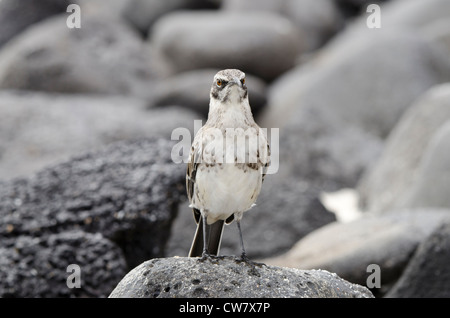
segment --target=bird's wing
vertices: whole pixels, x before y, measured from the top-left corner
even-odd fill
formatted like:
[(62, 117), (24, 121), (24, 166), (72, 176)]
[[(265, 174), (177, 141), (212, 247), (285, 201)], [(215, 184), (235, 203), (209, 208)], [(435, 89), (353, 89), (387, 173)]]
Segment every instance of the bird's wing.
[[(186, 186), (188, 198), (190, 203), (192, 203), (192, 199), (194, 195), (194, 190), (196, 177), (197, 169), (201, 160), (201, 149), (196, 146), (196, 140), (194, 139), (193, 145), (190, 152), (189, 161), (187, 165), (186, 180)], [(193, 211), (195, 220), (198, 224), (200, 217), (200, 212), (194, 208)]]
[(262, 181), (264, 181), (265, 176), (271, 163), (271, 152), (267, 137), (265, 132), (261, 128), (257, 126), (258, 128), (258, 161), (259, 159), (258, 165), (263, 168), (262, 169)]
[(267, 171), (270, 165), (270, 146), (267, 142), (267, 153), (268, 157), (265, 163), (263, 163), (262, 178), (262, 182), (263, 182)]

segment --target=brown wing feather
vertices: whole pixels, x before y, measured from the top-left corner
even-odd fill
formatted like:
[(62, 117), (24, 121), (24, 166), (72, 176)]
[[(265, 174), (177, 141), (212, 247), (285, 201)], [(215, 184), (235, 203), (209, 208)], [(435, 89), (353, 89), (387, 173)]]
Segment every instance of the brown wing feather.
[[(197, 169), (200, 161), (198, 151), (196, 151), (193, 147), (190, 155), (190, 159), (187, 165), (186, 180), (186, 186), (188, 198), (190, 203), (192, 202), (192, 199), (194, 195), (194, 191), (196, 175)], [(200, 211), (194, 208), (193, 210), (194, 216), (195, 221), (198, 223), (200, 218)]]
[(267, 146), (267, 151), (269, 160), (264, 164), (263, 169), (262, 178), (262, 182), (264, 182), (264, 179), (269, 166), (270, 166), (270, 147), (268, 143)]

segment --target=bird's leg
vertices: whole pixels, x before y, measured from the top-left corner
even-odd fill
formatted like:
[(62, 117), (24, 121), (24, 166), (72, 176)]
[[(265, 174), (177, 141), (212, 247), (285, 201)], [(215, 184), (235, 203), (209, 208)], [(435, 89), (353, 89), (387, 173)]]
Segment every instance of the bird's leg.
[(242, 233), (240, 224), (240, 220), (237, 220), (236, 223), (238, 228), (240, 241), (241, 248), (242, 252), (241, 256), (241, 260), (247, 262), (249, 261), (249, 259), (246, 254), (246, 252), (244, 246)]
[(236, 222), (239, 232), (240, 241), (242, 252), (240, 259), (238, 259), (239, 262), (243, 262), (250, 265), (254, 267), (256, 264), (256, 266), (260, 266), (265, 265), (264, 263), (260, 263), (256, 262), (250, 260), (247, 255), (244, 246), (242, 232), (240, 224), (240, 220), (237, 220)]
[(217, 260), (220, 260), (225, 258), (225, 256), (217, 256), (213, 254), (210, 254), (208, 248), (210, 242), (211, 236), (211, 227), (207, 226), (206, 219), (207, 219), (206, 215), (202, 215), (202, 219), (203, 225), (202, 223), (203, 231), (203, 246), (202, 257), (198, 260), (201, 262), (205, 262), (203, 261), (208, 260), (213, 262), (217, 262)]
[[(206, 259), (210, 257), (210, 255), (207, 248), (209, 239), (209, 236), (207, 232), (206, 219), (206, 215), (202, 214), (203, 228), (203, 247), (202, 256), (200, 260), (202, 262), (206, 260)], [(208, 237), (208, 241), (207, 239)]]

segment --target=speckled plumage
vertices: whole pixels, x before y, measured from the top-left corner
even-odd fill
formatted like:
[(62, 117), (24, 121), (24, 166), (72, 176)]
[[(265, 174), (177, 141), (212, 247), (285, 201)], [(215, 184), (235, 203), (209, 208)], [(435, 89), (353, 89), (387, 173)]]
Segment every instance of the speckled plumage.
[[(243, 213), (247, 211), (254, 205), (259, 194), (266, 170), (269, 164), (270, 156), (267, 139), (264, 133), (254, 121), (248, 99), (247, 88), (245, 84), (245, 74), (237, 69), (222, 70), (215, 75), (210, 94), (210, 107), (207, 121), (195, 136), (191, 150), (186, 177), (188, 197), (196, 220), (200, 227), (201, 220), (200, 215), (206, 221), (207, 225), (214, 225), (220, 233), (216, 233), (219, 240), (215, 245), (219, 245), (224, 221), (228, 223), (241, 220)], [(198, 256), (198, 252), (194, 255), (191, 247), (190, 256)], [(218, 246), (214, 248), (214, 253), (218, 253)]]

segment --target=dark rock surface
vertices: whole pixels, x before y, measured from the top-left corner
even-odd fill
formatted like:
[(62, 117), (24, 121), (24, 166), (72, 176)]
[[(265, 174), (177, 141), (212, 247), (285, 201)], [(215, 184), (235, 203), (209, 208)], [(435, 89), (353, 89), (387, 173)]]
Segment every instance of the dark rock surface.
[(179, 198), (184, 195), (185, 167), (181, 165), (175, 165), (171, 159), (172, 143), (163, 139), (116, 143), (102, 150), (77, 157), (64, 163), (45, 169), (28, 179), (17, 179), (0, 184), (0, 240), (25, 236), (38, 236), (80, 229), (86, 232), (99, 233), (114, 242), (121, 248), (129, 267), (133, 267), (146, 259), (163, 256), (165, 246), (172, 221), (176, 215)]
[[(62, 233), (46, 235), (35, 237), (25, 235), (13, 238), (2, 238), (0, 245), (0, 297), (106, 297), (127, 272), (126, 263), (121, 251), (116, 244), (105, 238), (100, 234), (93, 234), (76, 230)], [(80, 270), (80, 288), (69, 288), (66, 281), (74, 271), (67, 267), (72, 264), (78, 265)]]
[(389, 292), (387, 297), (396, 298), (450, 298), (450, 271), (449, 267), (450, 253), (450, 222), (446, 222), (432, 233), (428, 238), (421, 243), (399, 280)]
[(288, 252), (278, 257), (262, 260), (268, 264), (305, 269), (319, 268), (328, 270), (351, 282), (364, 285), (369, 275), (367, 269), (370, 264), (377, 264), (381, 271), (381, 284), (380, 289), (374, 289), (373, 293), (380, 296), (386, 293), (399, 277), (410, 260), (416, 249), (422, 241), (444, 222), (450, 221), (450, 209), (418, 209), (416, 210), (398, 210), (384, 215), (374, 214), (366, 215), (354, 221), (347, 223), (332, 223), (319, 229), (302, 239)]
[[(207, 114), (209, 86), (213, 78), (205, 69), (239, 68), (247, 74), (251, 102), (259, 126), (279, 129), (279, 173), (267, 176), (257, 206), (245, 215), (242, 224), (246, 248), (253, 259), (273, 257), (289, 250), (300, 238), (302, 265), (329, 270), (354, 283), (366, 284), (368, 262), (381, 266), (382, 289), (371, 290), (377, 296), (385, 295), (409, 264), (407, 289), (396, 286), (392, 294), (412, 296), (438, 295), (432, 283), (444, 294), (435, 272), (445, 281), (446, 265), (435, 253), (424, 253), (437, 259), (430, 271), (419, 272), (413, 258), (416, 249), (448, 214), (449, 200), (447, 133), (449, 89), (443, 84), (450, 80), (449, 40), (450, 0), (245, 0), (72, 0), (81, 7), (81, 30), (67, 27), (67, 0), (0, 0), (0, 101), (0, 291), (3, 296), (105, 297), (127, 270), (151, 258), (187, 254), (195, 226), (185, 200), (184, 164), (176, 165), (170, 160), (173, 128), (188, 128), (192, 134), (193, 121)], [(336, 220), (321, 204), (319, 198), (333, 198), (339, 202), (325, 202), (331, 211), (342, 205), (342, 198), (321, 193), (358, 185), (366, 210), (384, 212), (346, 224), (329, 223)], [(68, 261), (81, 265), (82, 289), (68, 290), (64, 282)], [(234, 255), (241, 253), (235, 224), (226, 229), (221, 254)], [(381, 4), (381, 29), (369, 28), (367, 6), (374, 3)], [(177, 285), (158, 284), (149, 292), (162, 296), (178, 293)], [(439, 238), (426, 242), (448, 258)], [(197, 289), (197, 297), (211, 292), (206, 288)], [(303, 296), (296, 287), (285, 294)], [(172, 223), (180, 203), (182, 216)], [(420, 217), (409, 207), (422, 207)], [(400, 212), (399, 206), (406, 206), (410, 215)], [(346, 212), (338, 209), (339, 221)], [(333, 283), (333, 277), (327, 274), (325, 280)], [(304, 280), (297, 285), (308, 288)]]
[(147, 109), (147, 103), (143, 100), (131, 97), (119, 96), (77, 94), (70, 95), (62, 94), (53, 94), (42, 92), (16, 91), (0, 91), (0, 179), (10, 179), (16, 177), (25, 177), (42, 169), (47, 166), (56, 164), (62, 161), (66, 161), (72, 156), (96, 150), (100, 147), (119, 141), (141, 138), (152, 138), (159, 137), (169, 140), (174, 129), (180, 127), (185, 127), (192, 131), (194, 126), (193, 121), (201, 116), (181, 107), (168, 107), (153, 109)]
[(364, 287), (349, 283), (336, 275), (326, 271), (318, 270), (304, 271), (270, 266), (252, 267), (247, 264), (238, 262), (231, 257), (218, 260), (207, 260), (200, 263), (198, 258), (177, 258), (155, 259), (143, 263), (127, 274), (108, 297), (115, 298), (121, 297), (134, 298), (163, 298), (178, 297), (197, 298), (201, 297), (226, 298), (238, 297), (243, 298), (283, 297), (318, 298), (329, 298), (333, 297), (350, 298), (368, 298), (373, 297), (369, 290)]

